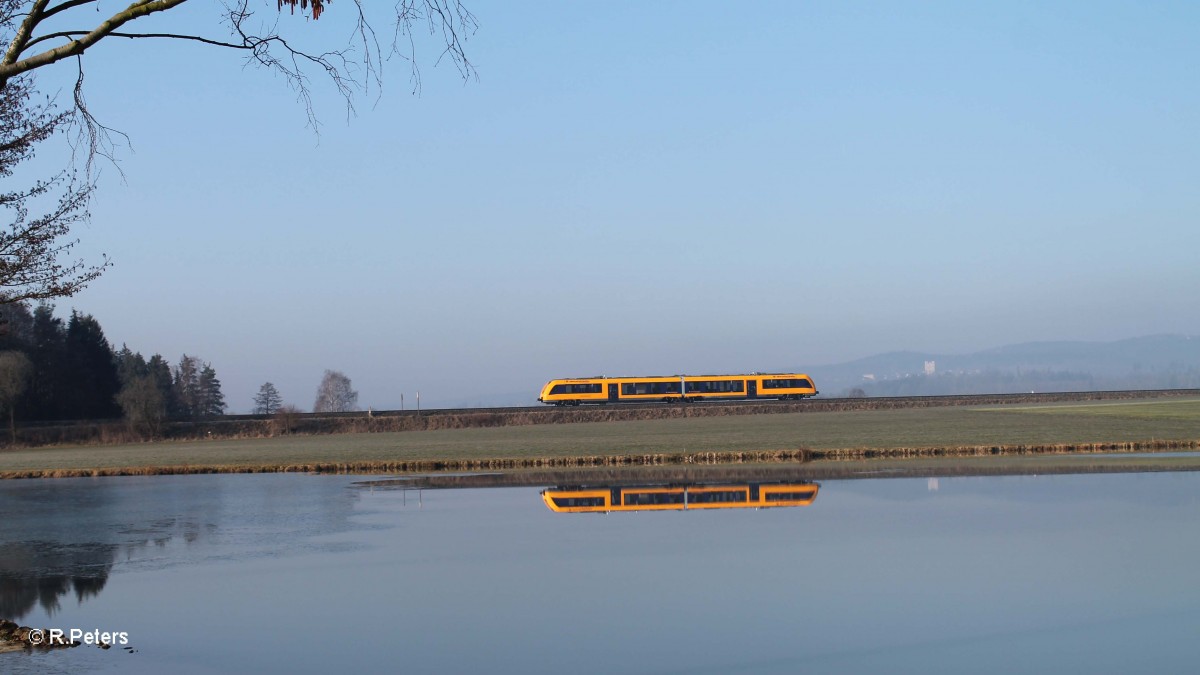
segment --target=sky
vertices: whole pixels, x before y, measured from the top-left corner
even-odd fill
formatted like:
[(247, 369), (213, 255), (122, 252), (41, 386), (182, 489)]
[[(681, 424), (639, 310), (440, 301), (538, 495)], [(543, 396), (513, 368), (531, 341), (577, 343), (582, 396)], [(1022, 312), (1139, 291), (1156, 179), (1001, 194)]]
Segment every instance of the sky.
[[(120, 170), (103, 166), (90, 224), (77, 229), (82, 256), (110, 255), (115, 265), (85, 291), (56, 305), (95, 315), (114, 344), (177, 361), (184, 352), (213, 363), (232, 412), (248, 412), (261, 383), (274, 382), (287, 402), (309, 409), (325, 368), (350, 376), (364, 408), (428, 406), (532, 402), (552, 377), (802, 370), (893, 350), (959, 353), (1036, 340), (1112, 340), (1157, 333), (1199, 334), (1200, 162), (1200, 49), (1194, 41), (1200, 6), (1190, 3), (1096, 2), (921, 3), (511, 2), (464, 0), (480, 24), (465, 46), (479, 76), (465, 81), (432, 40), (417, 40), (422, 86), (414, 96), (406, 61), (385, 62), (383, 87), (356, 96), (353, 116), (332, 86), (312, 78), (318, 134), (284, 79), (245, 65), (238, 54), (193, 43), (107, 40), (85, 55), (85, 92), (93, 114), (131, 139), (118, 153)], [(318, 23), (284, 14), (279, 29), (325, 49), (344, 45), (351, 2), (333, 2)], [(165, 14), (145, 29), (191, 29), (222, 37), (214, 3), (194, 2)], [(63, 63), (38, 75), (42, 90), (65, 97), (74, 79), (74, 64)], [(391, 38), (387, 14), (372, 18), (382, 39)], [(264, 2), (258, 16), (275, 20), (275, 2)]]

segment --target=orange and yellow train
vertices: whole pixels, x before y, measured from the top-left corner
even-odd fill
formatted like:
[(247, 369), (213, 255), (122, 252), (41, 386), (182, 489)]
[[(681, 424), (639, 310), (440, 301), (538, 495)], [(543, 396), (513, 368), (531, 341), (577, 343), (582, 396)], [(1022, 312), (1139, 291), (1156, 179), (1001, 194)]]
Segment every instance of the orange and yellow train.
[(815, 499), (820, 486), (816, 483), (787, 483), (765, 484), (715, 484), (603, 487), (563, 487), (547, 489), (541, 493), (546, 506), (556, 512), (581, 513), (602, 513), (626, 511), (752, 508), (766, 508), (810, 505)]
[(544, 403), (561, 406), (588, 403), (603, 404), (613, 402), (681, 402), (710, 400), (781, 399), (800, 399), (816, 395), (818, 391), (809, 375), (798, 373), (755, 373), (734, 375), (674, 376), (554, 379), (544, 386), (538, 400)]

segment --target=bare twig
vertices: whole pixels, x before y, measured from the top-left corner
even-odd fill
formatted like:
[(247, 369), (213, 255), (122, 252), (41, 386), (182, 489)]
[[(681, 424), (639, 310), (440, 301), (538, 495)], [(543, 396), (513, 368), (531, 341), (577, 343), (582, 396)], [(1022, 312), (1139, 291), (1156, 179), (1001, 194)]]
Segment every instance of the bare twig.
[(79, 130), (71, 144), (74, 156), (77, 161), (79, 148), (86, 148), (84, 163), (86, 176), (93, 177), (94, 161), (97, 156), (104, 158), (114, 167), (123, 180), (124, 174), (119, 165), (115, 151), (116, 145), (113, 140), (113, 136), (119, 136), (126, 147), (131, 147), (129, 135), (100, 123), (91, 112), (85, 100), (83, 91), (84, 73), (82, 58), (77, 58), (78, 73), (73, 93), (74, 106), (73, 125)]

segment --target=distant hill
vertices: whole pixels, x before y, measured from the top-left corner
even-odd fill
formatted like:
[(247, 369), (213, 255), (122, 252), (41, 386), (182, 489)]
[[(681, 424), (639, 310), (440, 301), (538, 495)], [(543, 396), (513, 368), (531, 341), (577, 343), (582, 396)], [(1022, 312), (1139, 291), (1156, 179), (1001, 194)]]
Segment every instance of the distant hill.
[[(1155, 335), (1111, 342), (1035, 342), (1011, 345), (967, 354), (941, 354), (917, 352), (889, 352), (841, 364), (810, 367), (804, 370), (812, 375), (823, 395), (840, 396), (855, 388), (860, 388), (869, 396), (958, 394), (969, 393), (1005, 393), (1029, 391), (1064, 391), (1098, 389), (1163, 388), (1200, 388), (1200, 336)], [(933, 375), (925, 374), (925, 362), (934, 362)]]

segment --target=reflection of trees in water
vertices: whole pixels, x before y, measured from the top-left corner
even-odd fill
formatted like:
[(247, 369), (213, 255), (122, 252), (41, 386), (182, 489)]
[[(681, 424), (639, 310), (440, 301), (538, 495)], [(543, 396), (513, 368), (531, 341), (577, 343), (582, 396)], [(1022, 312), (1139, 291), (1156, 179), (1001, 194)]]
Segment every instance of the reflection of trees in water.
[(115, 533), (127, 542), (120, 544), (92, 542), (80, 544), (34, 541), (0, 546), (0, 618), (17, 620), (39, 606), (50, 616), (61, 610), (61, 598), (73, 591), (78, 603), (96, 596), (105, 586), (117, 558), (130, 559), (150, 547), (164, 548), (179, 534), (188, 545), (197, 542), (205, 530), (211, 531), (215, 526), (203, 527), (192, 521), (179, 522), (173, 518), (160, 518), (141, 525), (128, 525)]
[(39, 605), (49, 616), (60, 610), (60, 598), (73, 591), (78, 603), (95, 596), (104, 588), (116, 556), (118, 546), (106, 544), (62, 545), (40, 542), (0, 546), (0, 618), (19, 619)]
[[(49, 616), (62, 610), (63, 599), (73, 593), (78, 603), (98, 595), (105, 587), (115, 564), (171, 565), (204, 559), (206, 555), (229, 556), (275, 554), (313, 536), (346, 530), (359, 496), (357, 490), (346, 490), (344, 481), (323, 481), (304, 476), (245, 477), (241, 476), (183, 476), (128, 479), (25, 481), (0, 484), (0, 503), (5, 503), (6, 515), (0, 522), (0, 618), (18, 620), (39, 607)], [(173, 541), (183, 543), (190, 553), (167, 549)]]

